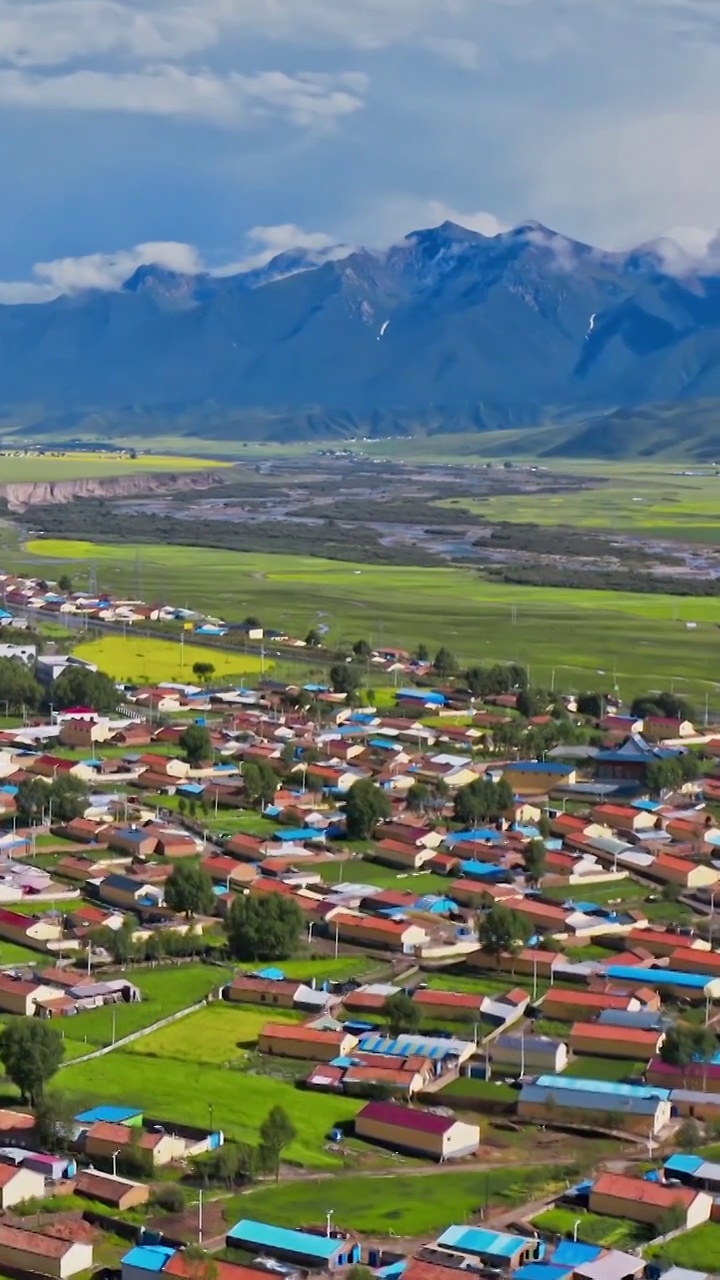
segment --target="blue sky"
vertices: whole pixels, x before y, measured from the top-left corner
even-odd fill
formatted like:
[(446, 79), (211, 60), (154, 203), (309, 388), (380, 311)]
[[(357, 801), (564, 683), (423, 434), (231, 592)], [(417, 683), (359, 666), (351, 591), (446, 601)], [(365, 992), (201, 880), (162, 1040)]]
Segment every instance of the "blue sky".
[(487, 232), (531, 218), (602, 246), (623, 247), (672, 231), (693, 251), (702, 252), (720, 209), (720, 0), (0, 0), (0, 300), (40, 299), (66, 288), (116, 284), (140, 262), (149, 259), (182, 269), (232, 269), (292, 245), (387, 244), (407, 231), (452, 217)]

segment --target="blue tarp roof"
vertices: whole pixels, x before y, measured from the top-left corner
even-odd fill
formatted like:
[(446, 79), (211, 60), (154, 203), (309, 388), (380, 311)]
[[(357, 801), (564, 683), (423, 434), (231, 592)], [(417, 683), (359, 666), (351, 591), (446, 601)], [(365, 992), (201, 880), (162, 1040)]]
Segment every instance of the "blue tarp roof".
[(429, 704), (440, 706), (445, 706), (447, 702), (446, 696), (438, 691), (411, 688), (398, 690), (396, 694), (396, 699), (417, 700)]
[(678, 1153), (671, 1156), (664, 1163), (665, 1171), (669, 1173), (678, 1173), (695, 1174), (704, 1162), (701, 1157), (695, 1155)]
[(394, 740), (377, 737), (373, 737), (369, 742), (370, 747), (377, 749), (390, 749), (394, 750), (398, 748), (398, 741)]
[(553, 1264), (574, 1267), (597, 1260), (604, 1251), (603, 1247), (580, 1242), (562, 1241), (555, 1250), (552, 1258)]
[(175, 1248), (165, 1247), (157, 1245), (136, 1245), (121, 1260), (123, 1266), (131, 1266), (149, 1272), (160, 1273), (177, 1251)]
[(285, 976), (283, 970), (275, 967), (268, 967), (253, 972), (252, 976), (271, 981), (284, 981)]
[(647, 969), (630, 966), (612, 965), (607, 968), (606, 973), (609, 978), (622, 981), (637, 980), (639, 976), (646, 977), (650, 986), (675, 986), (701, 990), (705, 988), (712, 979), (711, 975), (707, 974), (684, 973), (679, 971), (669, 970)]
[(594, 1079), (546, 1074), (538, 1077), (536, 1084), (543, 1088), (554, 1088), (582, 1092), (610, 1094), (622, 1098), (644, 1097), (666, 1100), (670, 1099), (670, 1091), (665, 1088), (645, 1085), (639, 1086), (610, 1081), (599, 1082)]
[(137, 1108), (107, 1105), (101, 1105), (85, 1111), (75, 1116), (75, 1120), (81, 1124), (92, 1124), (97, 1122), (116, 1123), (123, 1123), (142, 1114), (142, 1110)]
[(486, 827), (458, 832), (448, 839), (447, 843), (453, 846), (457, 843), (472, 842), (478, 841), (483, 842), (501, 841), (503, 837), (497, 829)]
[(321, 840), (325, 838), (325, 829), (321, 830), (309, 828), (302, 828), (284, 829), (275, 833), (274, 838), (282, 842), (288, 842), (314, 840)]
[(457, 1248), (462, 1251), (479, 1255), (490, 1255), (507, 1258), (512, 1258), (517, 1251), (531, 1242), (528, 1238), (483, 1228), (454, 1225), (449, 1227), (438, 1239), (437, 1243), (442, 1246)]
[(513, 1273), (513, 1280), (559, 1280), (563, 1277), (572, 1275), (572, 1267), (565, 1265), (556, 1265), (552, 1262), (542, 1262), (534, 1261), (526, 1264)]
[(228, 1232), (228, 1240), (242, 1244), (247, 1243), (257, 1248), (276, 1249), (282, 1252), (326, 1261), (331, 1258), (339, 1251), (347, 1248), (346, 1241), (284, 1228), (254, 1220), (242, 1219)]
[(460, 864), (460, 868), (462, 875), (477, 879), (496, 879), (506, 875), (505, 869), (500, 866), (481, 862), (477, 860), (463, 860)]

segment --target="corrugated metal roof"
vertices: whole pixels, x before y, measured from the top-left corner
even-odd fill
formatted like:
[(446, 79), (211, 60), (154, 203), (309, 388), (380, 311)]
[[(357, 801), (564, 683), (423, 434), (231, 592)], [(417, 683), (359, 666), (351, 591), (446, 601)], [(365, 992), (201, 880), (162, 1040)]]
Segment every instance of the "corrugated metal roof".
[(483, 1228), (452, 1225), (437, 1240), (438, 1245), (457, 1249), (471, 1254), (500, 1256), (510, 1258), (519, 1250), (531, 1243), (528, 1238)]
[(149, 1245), (137, 1245), (124, 1255), (121, 1261), (123, 1266), (130, 1266), (150, 1272), (160, 1273), (177, 1250), (173, 1248)]
[(703, 1163), (701, 1157), (694, 1155), (678, 1153), (671, 1156), (665, 1161), (664, 1166), (666, 1173), (675, 1173), (696, 1174)]
[(706, 974), (685, 973), (667, 969), (663, 970), (631, 966), (612, 965), (607, 967), (606, 973), (609, 978), (621, 981), (633, 981), (640, 978), (651, 986), (681, 986), (698, 990), (702, 990), (713, 980), (712, 975)]
[(346, 1247), (346, 1241), (280, 1227), (270, 1224), (242, 1218), (228, 1233), (228, 1239), (239, 1244), (248, 1244), (256, 1248), (271, 1250), (276, 1249), (283, 1253), (320, 1259), (325, 1261), (331, 1258), (340, 1250)]

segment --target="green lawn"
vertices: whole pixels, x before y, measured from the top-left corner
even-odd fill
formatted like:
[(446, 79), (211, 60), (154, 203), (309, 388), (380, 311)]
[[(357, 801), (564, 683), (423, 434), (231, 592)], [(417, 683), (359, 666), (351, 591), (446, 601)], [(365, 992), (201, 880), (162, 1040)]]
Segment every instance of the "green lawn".
[(56, 454), (45, 456), (34, 454), (0, 455), (0, 471), (3, 483), (34, 482), (128, 476), (151, 472), (181, 472), (189, 470), (221, 467), (227, 464), (187, 457), (148, 454), (134, 458), (119, 455), (77, 451), (63, 452), (60, 448)]
[(261, 1031), (266, 1022), (297, 1023), (302, 1021), (305, 1015), (286, 1009), (273, 1010), (257, 1006), (253, 1008), (218, 1002), (134, 1042), (126, 1048), (126, 1052), (146, 1056), (222, 1066), (232, 1062), (243, 1062), (256, 1046)]
[(581, 1055), (573, 1060), (563, 1073), (568, 1076), (602, 1081), (619, 1082), (624, 1080), (629, 1076), (635, 1076), (642, 1075), (647, 1069), (647, 1062), (634, 1061), (589, 1055)]
[(0, 968), (12, 965), (31, 965), (38, 967), (46, 966), (51, 963), (51, 957), (44, 953), (10, 942), (2, 940), (0, 944)]
[(506, 1103), (516, 1103), (519, 1096), (519, 1091), (511, 1086), (506, 1084), (497, 1076), (489, 1081), (474, 1077), (463, 1076), (451, 1082), (440, 1091), (439, 1097), (445, 1092), (452, 1097), (464, 1097)]
[(228, 1205), (226, 1216), (232, 1223), (243, 1217), (269, 1221), (281, 1226), (295, 1227), (301, 1224), (323, 1223), (327, 1208), (333, 1208), (336, 1225), (374, 1235), (429, 1236), (453, 1222), (464, 1222), (491, 1206), (520, 1206), (535, 1196), (564, 1187), (566, 1169), (540, 1166), (536, 1168), (503, 1168), (486, 1172), (466, 1171), (420, 1175), (355, 1176), (342, 1174), (331, 1181), (286, 1182), (274, 1187), (264, 1187), (234, 1198)]
[(349, 1122), (363, 1104), (359, 1101), (298, 1090), (284, 1080), (205, 1064), (194, 1061), (147, 1057), (122, 1051), (116, 1051), (100, 1059), (77, 1066), (69, 1066), (62, 1074), (62, 1088), (88, 1105), (103, 1103), (119, 1103), (142, 1106), (149, 1114), (192, 1125), (208, 1125), (210, 1103), (213, 1108), (213, 1122), (232, 1139), (256, 1143), (261, 1123), (273, 1105), (281, 1105), (290, 1115), (297, 1130), (297, 1137), (288, 1149), (288, 1158), (300, 1164), (319, 1169), (336, 1166), (341, 1158), (324, 1149), (326, 1137), (335, 1125)]
[[(360, 979), (364, 973), (374, 972), (383, 967), (383, 962), (360, 956), (348, 957), (339, 956), (336, 960), (333, 956), (311, 955), (277, 962), (276, 967), (282, 970), (286, 978), (310, 982), (313, 978), (320, 983), (325, 979), (340, 981), (350, 978)], [(262, 963), (244, 962), (236, 966), (237, 970), (250, 972), (263, 968)]]
[(717, 1271), (720, 1266), (720, 1223), (705, 1223), (679, 1236), (663, 1245), (647, 1251), (647, 1256), (660, 1260), (664, 1263), (702, 1272)]
[(125, 976), (139, 987), (143, 995), (143, 1002), (107, 1007), (78, 1014), (72, 1021), (72, 1036), (77, 1041), (87, 1040), (89, 1047), (111, 1044), (114, 1012), (116, 1039), (120, 1039), (204, 998), (212, 991), (230, 980), (230, 971), (216, 966), (188, 964), (161, 968), (154, 970), (125, 970)]
[[(474, 570), (454, 567), (431, 569), (346, 563), (309, 557), (253, 554), (163, 545), (103, 544), (65, 540), (33, 541), (25, 552), (7, 550), (7, 566), (56, 577), (63, 570), (83, 572), (94, 561), (101, 588), (122, 592), (133, 588), (139, 563), (147, 598), (178, 596), (191, 606), (236, 616), (239, 611), (255, 612), (271, 625), (281, 625), (302, 636), (320, 615), (332, 618), (332, 635), (355, 635), (360, 619), (366, 634), (384, 634), (386, 643), (448, 645), (465, 661), (505, 660), (509, 654), (532, 667), (534, 684), (549, 684), (553, 669), (562, 685), (595, 687), (598, 671), (616, 671), (618, 684), (624, 695), (664, 686), (682, 670), (683, 692), (702, 698), (716, 675), (716, 627), (720, 620), (720, 599), (520, 586), (485, 582)], [(685, 627), (687, 620), (699, 624), (691, 631)]]
[(532, 1225), (539, 1230), (570, 1238), (573, 1236), (575, 1225), (579, 1220), (578, 1239), (583, 1242), (623, 1250), (634, 1248), (648, 1241), (652, 1236), (648, 1229), (628, 1221), (595, 1214), (580, 1209), (557, 1206), (542, 1213), (532, 1220)]

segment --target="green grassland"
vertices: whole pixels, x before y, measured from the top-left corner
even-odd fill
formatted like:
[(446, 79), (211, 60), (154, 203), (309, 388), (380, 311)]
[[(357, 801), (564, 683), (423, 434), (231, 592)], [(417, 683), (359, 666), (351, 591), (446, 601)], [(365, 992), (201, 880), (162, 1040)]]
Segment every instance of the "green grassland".
[(643, 534), (655, 537), (712, 543), (720, 540), (720, 475), (682, 475), (679, 468), (672, 472), (624, 466), (621, 473), (594, 463), (584, 463), (581, 471), (594, 478), (603, 477), (602, 482), (596, 486), (561, 494), (543, 493), (516, 494), (473, 500), (451, 498), (437, 504), (446, 510), (457, 508), (471, 511), (488, 520), (604, 530), (617, 534)]
[(116, 1039), (129, 1035), (203, 999), (230, 979), (230, 971), (217, 966), (188, 964), (149, 970), (125, 970), (125, 977), (140, 988), (143, 998), (140, 1003), (122, 1004), (81, 1013), (72, 1020), (72, 1036), (77, 1042), (86, 1041), (87, 1050), (112, 1043), (113, 1017)]
[(53, 481), (130, 476), (143, 473), (174, 472), (220, 467), (227, 464), (213, 462), (207, 458), (158, 454), (145, 454), (135, 458), (91, 452), (73, 451), (51, 455), (0, 453), (0, 484)]
[(355, 1176), (349, 1175), (334, 1178), (331, 1185), (323, 1181), (285, 1182), (277, 1186), (258, 1189), (233, 1199), (225, 1212), (229, 1222), (248, 1217), (290, 1227), (323, 1222), (327, 1208), (333, 1207), (335, 1223), (339, 1226), (374, 1235), (425, 1236), (433, 1234), (452, 1222), (466, 1222), (488, 1207), (519, 1206), (538, 1195), (549, 1194), (565, 1185), (564, 1170), (540, 1166), (532, 1168), (501, 1168), (485, 1172), (465, 1171), (420, 1175)]
[(284, 1080), (205, 1064), (196, 1061), (146, 1057), (122, 1051), (116, 1051), (98, 1060), (66, 1068), (62, 1073), (62, 1089), (89, 1104), (118, 1103), (141, 1106), (147, 1113), (192, 1125), (208, 1125), (210, 1103), (213, 1107), (214, 1123), (222, 1128), (228, 1138), (250, 1142), (257, 1142), (260, 1126), (272, 1106), (281, 1105), (292, 1118), (298, 1134), (288, 1150), (288, 1159), (316, 1169), (336, 1167), (341, 1157), (324, 1149), (327, 1136), (336, 1125), (347, 1125), (362, 1105), (361, 1101), (300, 1091)]
[[(153, 639), (140, 636), (107, 635), (99, 639), (83, 642), (74, 651), (76, 656), (92, 663), (117, 680), (135, 684), (150, 683), (171, 679), (175, 681), (194, 680), (192, 666), (198, 662), (213, 664), (215, 671), (214, 680), (260, 673), (264, 664), (259, 656), (234, 653), (197, 645), (184, 645), (178, 640)], [(266, 663), (265, 667), (269, 670), (272, 664)]]
[(656, 1258), (664, 1263), (702, 1272), (707, 1272), (708, 1268), (716, 1270), (720, 1261), (720, 1223), (708, 1222), (680, 1235), (663, 1245), (647, 1250), (647, 1258)]
[(533, 1219), (532, 1225), (542, 1231), (572, 1238), (575, 1224), (579, 1222), (577, 1238), (583, 1242), (621, 1250), (627, 1250), (641, 1245), (651, 1237), (648, 1229), (628, 1221), (595, 1214), (576, 1208), (555, 1207), (544, 1212)]
[(223, 1003), (215, 1003), (128, 1045), (126, 1052), (139, 1055), (220, 1066), (233, 1062), (243, 1062), (256, 1047), (263, 1026), (269, 1021), (288, 1024), (301, 1022), (305, 1015), (291, 1010), (256, 1007), (252, 1008)]
[[(95, 563), (101, 587), (121, 592), (133, 586), (136, 556), (141, 560), (146, 595), (237, 617), (252, 610), (269, 626), (282, 626), (302, 636), (319, 621), (325, 621), (332, 641), (363, 636), (387, 643), (449, 645), (463, 661), (518, 660), (530, 666), (533, 683), (549, 683), (555, 670), (555, 688), (599, 685), (598, 671), (610, 682), (614, 671), (621, 691), (628, 694), (678, 681), (683, 692), (701, 697), (714, 687), (720, 599), (519, 586), (486, 582), (471, 570), (451, 567), (434, 569), (363, 565), (303, 557), (250, 554), (168, 546), (117, 546), (67, 540), (32, 541), (27, 553), (7, 552), (8, 565), (55, 577), (62, 566), (82, 580), (81, 565)], [(688, 620), (698, 625), (688, 631)]]

